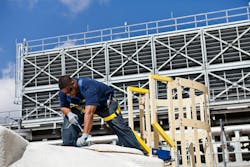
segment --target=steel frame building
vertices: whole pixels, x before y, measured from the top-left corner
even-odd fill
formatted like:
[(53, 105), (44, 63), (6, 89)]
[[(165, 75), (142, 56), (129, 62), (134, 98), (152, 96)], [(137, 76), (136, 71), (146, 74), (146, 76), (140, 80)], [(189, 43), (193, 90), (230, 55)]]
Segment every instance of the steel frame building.
[[(249, 6), (239, 8), (168, 19), (138, 24), (117, 27), (66, 35), (34, 40), (26, 40), (17, 44), (16, 101), (22, 104), (22, 113), (23, 125), (27, 127), (34, 128), (44, 126), (47, 128), (54, 128), (57, 123), (61, 123), (62, 119), (59, 107), (57, 80), (59, 76), (64, 74), (68, 74), (74, 77), (88, 77), (96, 79), (109, 85), (115, 89), (117, 97), (121, 105), (122, 111), (126, 116), (127, 110), (127, 99), (126, 90), (127, 86), (132, 86), (148, 88), (148, 84), (147, 79), (149, 74), (158, 74), (174, 77), (181, 77), (194, 80), (203, 83), (208, 87), (211, 113), (217, 116), (239, 112), (250, 112), (250, 19)], [(163, 88), (164, 85), (158, 85), (158, 98), (164, 97)], [(232, 119), (231, 124), (235, 124)]]

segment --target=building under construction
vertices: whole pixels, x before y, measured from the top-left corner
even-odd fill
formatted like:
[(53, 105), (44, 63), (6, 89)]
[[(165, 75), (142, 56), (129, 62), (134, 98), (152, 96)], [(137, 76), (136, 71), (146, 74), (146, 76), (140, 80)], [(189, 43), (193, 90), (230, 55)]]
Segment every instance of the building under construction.
[[(73, 77), (88, 77), (107, 84), (115, 90), (115, 94), (120, 104), (123, 116), (128, 119), (127, 86), (149, 89), (148, 75), (153, 74), (170, 77), (174, 79), (181, 77), (190, 80), (196, 81), (205, 85), (208, 90), (208, 104), (210, 112), (210, 119), (212, 130), (212, 138), (214, 151), (217, 155), (217, 162), (222, 162), (223, 157), (228, 162), (240, 162), (250, 160), (250, 50), (250, 6), (238, 8), (167, 19), (90, 31), (66, 35), (33, 40), (25, 40), (17, 44), (16, 65), (16, 102), (22, 105), (21, 128), (27, 133), (29, 140), (54, 139), (59, 139), (62, 120), (62, 115), (60, 111), (58, 95), (59, 90), (57, 84), (59, 76), (67, 74)], [(95, 117), (92, 135), (106, 135), (110, 134), (101, 118)], [(169, 107), (161, 107), (157, 112), (158, 122), (165, 131), (169, 130), (169, 121), (166, 111)], [(134, 126), (137, 131), (140, 125), (139, 108), (139, 101), (134, 97)], [(156, 86), (156, 97), (164, 100), (167, 96), (165, 89), (166, 84), (159, 82)], [(226, 150), (222, 149), (221, 142), (227, 146)], [(187, 90), (183, 89), (184, 95)]]

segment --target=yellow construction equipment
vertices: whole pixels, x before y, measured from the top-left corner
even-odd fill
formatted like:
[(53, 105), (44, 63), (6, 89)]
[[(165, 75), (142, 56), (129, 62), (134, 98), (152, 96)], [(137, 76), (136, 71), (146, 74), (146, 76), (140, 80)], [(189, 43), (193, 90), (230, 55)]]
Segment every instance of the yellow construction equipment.
[(157, 75), (151, 74), (150, 77), (151, 78), (155, 80), (165, 82), (169, 82), (173, 80), (171, 77)]
[(137, 133), (138, 132), (136, 132), (133, 130), (132, 130), (137, 140), (144, 150), (149, 154), (150, 153), (150, 149), (146, 144), (140, 137)]
[(150, 91), (148, 89), (135, 87), (129, 86), (128, 85), (128, 90), (129, 90), (133, 92), (144, 94), (148, 93)]
[(156, 122), (155, 121), (152, 125), (154, 128), (162, 137), (170, 146), (175, 148), (175, 144), (173, 140), (168, 136), (160, 125)]

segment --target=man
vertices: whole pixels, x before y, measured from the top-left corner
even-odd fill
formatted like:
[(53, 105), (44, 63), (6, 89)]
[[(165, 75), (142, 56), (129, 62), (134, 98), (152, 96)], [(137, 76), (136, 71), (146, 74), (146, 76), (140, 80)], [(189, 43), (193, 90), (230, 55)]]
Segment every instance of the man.
[[(142, 150), (131, 129), (127, 125), (123, 119), (120, 112), (120, 108), (117, 101), (113, 97), (114, 92), (110, 87), (98, 81), (86, 78), (80, 78), (78, 79), (70, 77), (66, 75), (59, 78), (59, 85), (60, 91), (59, 95), (61, 111), (65, 115), (62, 130), (62, 135), (63, 145), (71, 146), (75, 146), (79, 147), (87, 145), (88, 136), (92, 128), (93, 122), (93, 115), (96, 114), (103, 118), (118, 137), (120, 144), (126, 147), (136, 148)], [(78, 135), (81, 130), (81, 125), (84, 124), (82, 134), (78, 139)], [(85, 113), (82, 112), (83, 109)]]

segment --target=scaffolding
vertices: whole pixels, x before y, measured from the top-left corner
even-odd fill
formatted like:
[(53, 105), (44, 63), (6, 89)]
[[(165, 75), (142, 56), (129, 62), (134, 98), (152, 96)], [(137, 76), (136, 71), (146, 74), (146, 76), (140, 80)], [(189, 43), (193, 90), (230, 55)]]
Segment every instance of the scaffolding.
[[(122, 112), (126, 117), (128, 109), (126, 100), (127, 96), (126, 90), (127, 86), (131, 86), (149, 88), (148, 77), (149, 74), (156, 74), (170, 76), (174, 78), (180, 77), (196, 81), (206, 85), (208, 87), (210, 107), (211, 111), (225, 110), (225, 112), (233, 112), (235, 104), (240, 107), (244, 107), (244, 111), (248, 111), (250, 100), (250, 52), (249, 38), (250, 34), (249, 11), (249, 6), (238, 8), (160, 20), (156, 21), (86, 32), (33, 40), (25, 40), (21, 43), (17, 43), (16, 84), (16, 102), (22, 105), (22, 116), (23, 124), (29, 126), (30, 128), (45, 125), (48, 127), (55, 127), (54, 122), (59, 123), (62, 121), (59, 106), (57, 81), (60, 75), (68, 74), (74, 77), (89, 77), (105, 83), (114, 88), (118, 100), (121, 106)], [(157, 85), (157, 96), (162, 99), (165, 96), (162, 85)]]

